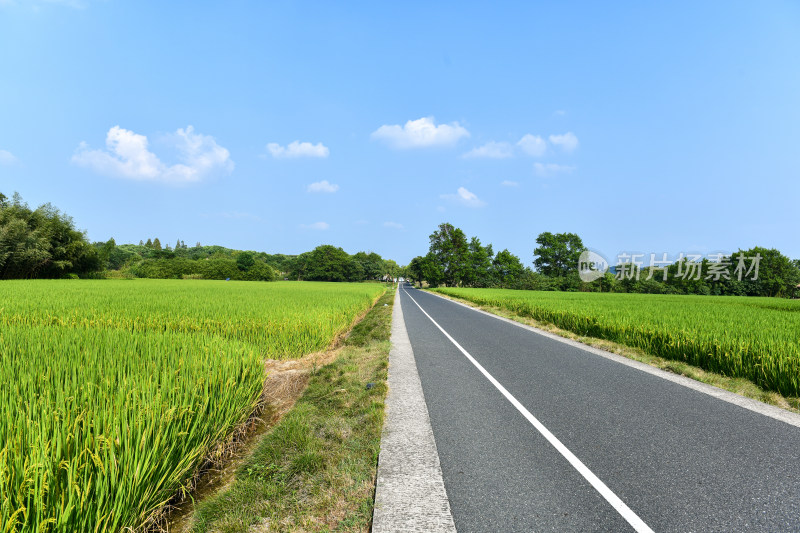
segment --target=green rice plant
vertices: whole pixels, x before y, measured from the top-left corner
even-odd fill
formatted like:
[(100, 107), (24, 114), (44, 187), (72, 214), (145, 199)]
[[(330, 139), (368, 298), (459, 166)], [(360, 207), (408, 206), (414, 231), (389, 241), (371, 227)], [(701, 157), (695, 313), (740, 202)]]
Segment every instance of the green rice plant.
[(773, 298), (591, 293), (577, 293), (456, 288), (437, 288), (437, 292), (461, 298), (478, 304), (497, 307), (583, 335), (604, 339), (637, 348), (656, 356), (681, 361), (730, 377), (745, 378), (765, 389), (778, 392), (786, 396), (800, 396), (800, 302)]
[(384, 291), (381, 286), (313, 283), (260, 283), (164, 280), (104, 281), (28, 281), (0, 282), (0, 532), (77, 531), (118, 531), (139, 526), (178, 490), (206, 455), (252, 412), (263, 388), (263, 359), (294, 357), (329, 346)]

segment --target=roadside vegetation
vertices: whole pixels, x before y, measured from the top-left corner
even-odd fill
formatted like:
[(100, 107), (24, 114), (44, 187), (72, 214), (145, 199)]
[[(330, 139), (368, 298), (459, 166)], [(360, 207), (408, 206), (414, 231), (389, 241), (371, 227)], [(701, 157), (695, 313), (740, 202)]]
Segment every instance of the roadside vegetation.
[(460, 288), (434, 288), (441, 294), (457, 297), (482, 306), (495, 307), (584, 336), (602, 339), (639, 349), (647, 354), (692, 365), (730, 378), (743, 378), (768, 391), (774, 391), (790, 398), (800, 396), (800, 341), (797, 336), (800, 326), (800, 302), (786, 299), (734, 297), (709, 297), (662, 295), (571, 293)]
[(264, 360), (293, 358), (329, 347), (386, 290), (379, 284), (272, 283), (267, 284), (203, 281), (162, 281), (158, 280), (70, 282), (45, 280), (4, 282), (0, 298), (0, 418), (0, 528), (4, 533), (50, 531), (118, 531), (141, 526), (188, 481), (203, 459), (247, 418), (259, 401), (264, 383)]
[[(800, 295), (800, 259), (791, 260), (775, 249), (756, 247), (713, 258), (682, 257), (651, 267), (643, 256), (637, 264), (629, 254), (627, 263), (609, 264), (609, 271), (589, 282), (582, 281), (578, 270), (581, 254), (588, 249), (577, 234), (543, 232), (537, 236), (532, 252), (534, 269), (524, 266), (520, 258), (505, 250), (495, 253), (491, 244), (485, 245), (475, 236), (468, 240), (463, 230), (443, 222), (429, 237), (429, 249), (427, 255), (414, 257), (403, 271), (406, 279), (430, 286), (492, 288), (549, 291), (704, 295), (758, 296), (792, 298)], [(754, 257), (759, 257), (758, 268), (754, 267)], [(745, 270), (736, 272), (743, 265)]]
[(330, 364), (312, 370), (308, 387), (294, 407), (263, 439), (254, 452), (238, 469), (232, 484), (216, 496), (198, 504), (191, 525), (192, 532), (309, 531), (369, 531), (373, 506), (375, 479), (383, 418), (393, 294), (386, 293), (350, 334), (337, 358)]

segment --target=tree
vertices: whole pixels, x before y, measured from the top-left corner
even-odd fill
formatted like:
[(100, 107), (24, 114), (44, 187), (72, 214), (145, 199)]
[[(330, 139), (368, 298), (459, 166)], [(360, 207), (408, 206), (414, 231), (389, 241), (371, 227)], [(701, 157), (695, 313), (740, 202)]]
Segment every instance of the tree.
[(321, 281), (348, 281), (352, 275), (351, 258), (342, 248), (335, 247), (331, 245), (320, 245), (310, 252), (306, 258), (305, 275), (303, 279)]
[(464, 232), (448, 223), (442, 223), (435, 232), (429, 236), (430, 244), (428, 257), (435, 263), (435, 270), (441, 273), (440, 283), (444, 283), (449, 286), (454, 286), (459, 284), (463, 278), (466, 270), (469, 252), (468, 244)]
[(418, 256), (413, 258), (404, 270), (404, 275), (409, 281), (418, 283), (421, 288), (422, 282), (425, 279), (424, 274), (424, 264), (425, 258)]
[(39, 278), (57, 278), (69, 275), (83, 275), (97, 271), (101, 266), (96, 248), (88, 242), (84, 233), (75, 229), (72, 218), (62, 213), (48, 202), (32, 211), (19, 195), (15, 193), (10, 203), (5, 196), (0, 209), (0, 279)]
[(578, 271), (580, 254), (586, 249), (580, 237), (573, 233), (561, 233), (555, 234), (548, 232), (544, 232), (537, 237), (536, 242), (539, 246), (534, 251), (535, 258), (534, 264), (539, 272), (547, 276), (556, 277), (565, 277), (569, 273)]
[(400, 266), (393, 260), (384, 260), (384, 266), (383, 270), (385, 275), (392, 279), (398, 278), (400, 276), (401, 270)]
[(361, 251), (352, 256), (354, 261), (357, 262), (363, 274), (360, 279), (375, 280), (380, 278), (384, 272), (384, 261), (379, 254), (372, 252), (368, 253)]
[(153, 243), (151, 239), (149, 237), (147, 241), (145, 244), (145, 245), (147, 248), (151, 248), (153, 247)]
[(252, 253), (246, 251), (242, 251), (237, 255), (236, 259), (237, 267), (243, 271), (247, 271), (255, 264), (255, 260)]
[[(768, 249), (761, 247), (755, 247), (748, 250), (735, 252), (731, 257), (732, 274), (739, 265), (741, 256), (745, 268), (749, 270), (752, 265), (753, 269), (748, 275), (747, 271), (742, 273), (742, 279), (745, 295), (755, 296), (791, 297), (800, 283), (800, 269), (795, 263), (775, 249)], [(757, 279), (752, 279), (755, 274), (755, 264), (756, 260), (758, 268)], [(739, 277), (737, 273), (736, 277), (737, 282)]]
[(98, 250), (99, 259), (102, 267), (108, 269), (109, 267), (109, 261), (112, 254), (116, 248), (116, 243), (112, 236), (106, 243), (103, 243)]
[(423, 259), (423, 274), (424, 280), (426, 280), (429, 286), (434, 287), (441, 285), (444, 281), (444, 272), (442, 267), (437, 260), (437, 259), (430, 251)]
[(152, 242), (152, 246), (156, 251), (160, 251), (163, 249), (162, 248), (161, 244), (158, 238), (156, 237)]
[(493, 255), (493, 251), (491, 243), (485, 248), (477, 237), (472, 237), (468, 245), (468, 253), (467, 264), (464, 272), (463, 281), (465, 285), (476, 287), (487, 287), (491, 282), (491, 271)]
[(498, 284), (503, 287), (508, 287), (513, 285), (519, 280), (523, 273), (524, 268), (519, 258), (511, 253), (506, 249), (497, 253), (492, 263), (493, 276)]

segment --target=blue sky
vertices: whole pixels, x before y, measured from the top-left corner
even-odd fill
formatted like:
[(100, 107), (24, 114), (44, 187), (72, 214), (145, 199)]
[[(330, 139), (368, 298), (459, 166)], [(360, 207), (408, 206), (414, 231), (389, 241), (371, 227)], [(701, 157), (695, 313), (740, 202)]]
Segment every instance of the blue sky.
[(797, 215), (800, 210), (800, 7), (796, 2), (438, 2), (161, 2), (109, 0), (0, 0), (0, 192), (18, 191), (32, 206), (49, 201), (70, 215), (92, 240), (138, 241), (152, 237), (294, 255), (326, 242), (351, 252), (370, 250), (404, 264), (427, 251), (428, 235), (445, 220), (531, 264), (536, 236), (543, 231), (579, 233), (587, 246), (612, 257), (620, 251), (654, 253), (733, 251), (757, 245), (777, 248), (794, 259), (800, 257)]

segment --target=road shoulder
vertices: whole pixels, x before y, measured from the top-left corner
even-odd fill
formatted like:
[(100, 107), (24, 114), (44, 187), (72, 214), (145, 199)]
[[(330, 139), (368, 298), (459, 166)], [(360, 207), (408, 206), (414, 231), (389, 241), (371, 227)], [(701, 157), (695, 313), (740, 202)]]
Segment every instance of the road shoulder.
[(403, 316), (399, 289), (394, 303), (391, 340), (392, 346), (389, 357), (388, 381), (389, 389), (386, 401), (386, 417), (381, 442), (377, 479), (372, 531), (376, 533), (403, 531), (456, 532), (443, 480), (441, 468), (427, 408), (413, 353)]

